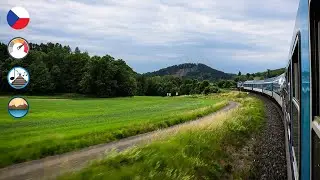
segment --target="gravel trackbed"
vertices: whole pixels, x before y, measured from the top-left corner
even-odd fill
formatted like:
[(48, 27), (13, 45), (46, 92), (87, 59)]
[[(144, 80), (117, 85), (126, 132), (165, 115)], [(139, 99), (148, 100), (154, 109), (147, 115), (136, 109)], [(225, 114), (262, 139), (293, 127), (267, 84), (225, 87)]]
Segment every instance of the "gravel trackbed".
[(254, 146), (254, 160), (253, 165), (254, 169), (252, 170), (253, 176), (249, 179), (270, 180), (278, 180), (287, 179), (287, 163), (286, 158), (285, 135), (285, 130), (282, 118), (281, 110), (274, 102), (267, 98), (263, 96), (257, 95), (253, 95), (260, 99), (264, 102), (266, 114), (266, 120), (265, 125), (260, 134), (258, 135), (257, 140)]

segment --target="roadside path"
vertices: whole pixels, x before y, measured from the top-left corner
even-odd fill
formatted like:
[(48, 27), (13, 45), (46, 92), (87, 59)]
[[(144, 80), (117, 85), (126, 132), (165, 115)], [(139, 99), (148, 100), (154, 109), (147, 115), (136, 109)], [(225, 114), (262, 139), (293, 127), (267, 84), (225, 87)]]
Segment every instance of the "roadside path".
[(220, 110), (216, 112), (201, 118), (195, 120), (172, 126), (167, 128), (154, 131), (147, 133), (126, 138), (116, 141), (104, 144), (97, 145), (85, 148), (80, 150), (59, 155), (52, 156), (37, 160), (22, 163), (13, 165), (5, 168), (0, 169), (0, 180), (4, 180), (35, 179), (53, 179), (62, 174), (66, 172), (79, 170), (89, 163), (91, 160), (95, 160), (104, 157), (105, 153), (113, 149), (120, 151), (124, 150), (130, 147), (151, 141), (155, 135), (164, 134), (168, 134), (178, 130), (185, 126), (199, 123), (203, 121), (214, 120), (214, 117), (219, 113), (226, 112), (237, 107), (239, 103), (233, 102), (229, 102), (229, 104)]

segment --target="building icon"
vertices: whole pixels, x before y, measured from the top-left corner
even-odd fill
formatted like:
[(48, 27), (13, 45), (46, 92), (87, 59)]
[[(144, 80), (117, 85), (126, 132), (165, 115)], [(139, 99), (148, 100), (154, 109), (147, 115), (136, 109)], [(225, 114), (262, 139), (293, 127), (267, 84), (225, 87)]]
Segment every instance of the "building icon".
[(12, 86), (13, 86), (19, 89), (20, 88), (24, 87), (28, 82), (20, 75), (22, 74), (19, 74), (17, 78), (12, 82)]

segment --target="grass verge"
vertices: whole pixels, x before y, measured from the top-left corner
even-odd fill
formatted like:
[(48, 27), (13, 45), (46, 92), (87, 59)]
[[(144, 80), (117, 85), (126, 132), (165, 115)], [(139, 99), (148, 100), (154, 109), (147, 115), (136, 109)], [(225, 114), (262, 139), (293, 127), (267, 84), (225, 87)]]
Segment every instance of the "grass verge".
[(147, 145), (130, 149), (120, 153), (114, 152), (110, 154), (102, 160), (96, 161), (89, 166), (79, 172), (65, 174), (58, 179), (162, 179), (228, 179), (247, 179), (250, 172), (250, 164), (247, 158), (239, 159), (239, 155), (235, 152), (241, 151), (246, 145), (252, 135), (258, 133), (264, 122), (264, 107), (262, 102), (243, 93), (239, 94), (234, 92), (221, 95), (231, 100), (239, 102), (240, 106), (237, 109), (224, 114), (217, 115), (213, 121), (208, 121), (192, 127), (187, 127), (170, 137), (166, 137)]
[[(147, 132), (198, 118), (218, 110), (225, 106), (228, 102), (219, 97), (212, 99), (208, 99), (202, 95), (196, 98), (184, 97), (165, 98), (161, 97), (141, 97), (100, 99), (94, 98), (72, 99), (53, 99), (42, 97), (27, 97), (30, 104), (30, 112), (25, 118), (19, 119), (12, 119), (4, 109), (0, 110), (0, 168), (13, 164), (63, 153), (102, 143), (105, 143), (130, 136)], [(8, 102), (8, 98), (4, 97), (0, 99), (0, 105), (6, 106)]]

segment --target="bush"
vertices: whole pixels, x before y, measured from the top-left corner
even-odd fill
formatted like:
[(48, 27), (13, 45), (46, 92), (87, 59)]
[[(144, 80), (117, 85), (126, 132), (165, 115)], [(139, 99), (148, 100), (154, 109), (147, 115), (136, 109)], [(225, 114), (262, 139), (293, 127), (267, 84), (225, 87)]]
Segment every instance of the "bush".
[(211, 93), (218, 93), (219, 92), (219, 88), (215, 86), (209, 86), (205, 88), (203, 92), (203, 94), (207, 95)]

